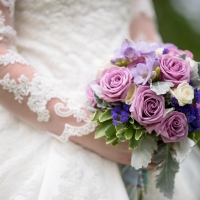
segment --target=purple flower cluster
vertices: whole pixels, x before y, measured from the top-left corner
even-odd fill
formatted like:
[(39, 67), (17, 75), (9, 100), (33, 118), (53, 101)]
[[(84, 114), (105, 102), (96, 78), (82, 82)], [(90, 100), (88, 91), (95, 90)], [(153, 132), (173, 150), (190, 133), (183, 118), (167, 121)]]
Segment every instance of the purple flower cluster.
[(189, 131), (195, 131), (200, 130), (200, 108), (197, 107), (192, 104), (187, 104), (184, 106), (179, 106), (177, 99), (173, 97), (171, 100), (171, 102), (176, 111), (183, 113), (187, 118), (188, 125), (189, 127)]
[(122, 105), (118, 105), (114, 106), (114, 107), (111, 111), (112, 119), (114, 127), (115, 126), (119, 125), (120, 122), (125, 123), (129, 120), (130, 114), (130, 110), (129, 112), (130, 105), (123, 103)]
[(199, 105), (200, 101), (200, 90), (195, 89), (194, 92), (195, 99), (196, 103), (198, 103)]
[[(115, 52), (115, 59), (111, 60), (112, 65), (113, 64), (116, 64), (116, 62), (119, 62), (123, 60), (123, 61), (128, 61), (129, 64), (139, 57), (143, 56), (146, 57), (146, 56), (151, 57), (155, 57), (155, 51), (158, 46), (158, 45), (154, 43), (150, 44), (143, 41), (140, 41), (135, 44), (134, 44), (128, 40), (125, 40), (122, 44), (120, 49), (117, 49)], [(128, 62), (124, 62), (126, 63)]]

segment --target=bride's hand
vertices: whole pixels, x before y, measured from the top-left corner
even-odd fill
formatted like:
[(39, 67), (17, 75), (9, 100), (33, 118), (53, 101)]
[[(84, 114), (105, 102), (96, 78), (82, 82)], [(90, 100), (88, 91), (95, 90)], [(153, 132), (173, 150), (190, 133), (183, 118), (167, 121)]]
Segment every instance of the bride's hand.
[[(80, 137), (76, 137), (74, 136), (70, 137), (70, 140), (91, 150), (103, 157), (110, 160), (120, 164), (131, 165), (131, 160), (132, 150), (129, 150), (128, 147), (128, 142), (122, 142), (117, 145), (113, 147), (112, 145), (108, 145), (105, 143), (105, 139), (103, 137), (98, 139), (94, 139), (94, 135), (92, 132), (91, 134), (84, 136)], [(148, 167), (149, 170), (153, 170), (154, 169), (156, 165), (154, 163), (150, 163)]]

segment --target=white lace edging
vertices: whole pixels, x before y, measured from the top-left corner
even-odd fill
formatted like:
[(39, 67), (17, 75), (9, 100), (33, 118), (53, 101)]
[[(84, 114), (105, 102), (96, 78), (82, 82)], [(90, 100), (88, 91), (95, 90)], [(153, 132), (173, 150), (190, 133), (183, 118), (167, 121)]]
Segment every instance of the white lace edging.
[(13, 16), (14, 12), (14, 10), (15, 0), (0, 0), (0, 1), (4, 6), (8, 8), (10, 16), (11, 18)]
[(29, 65), (27, 61), (20, 55), (16, 52), (12, 50), (8, 49), (8, 52), (6, 54), (0, 55), (0, 65), (7, 66), (9, 64), (14, 64), (15, 62), (19, 63), (23, 65)]
[(7, 26), (4, 24), (5, 20), (4, 14), (3, 16), (1, 9), (0, 11), (0, 41), (4, 39), (5, 38), (6, 38), (11, 42), (13, 42), (16, 36), (16, 31), (12, 28), (14, 27), (8, 26)]
[(65, 124), (65, 127), (63, 133), (59, 136), (55, 134), (48, 132), (49, 135), (53, 137), (60, 141), (60, 142), (65, 143), (68, 141), (70, 136), (76, 136), (80, 137), (84, 135), (87, 135), (95, 130), (98, 125), (98, 124), (94, 122), (90, 122), (82, 126), (77, 126), (77, 127), (69, 125), (70, 124)]

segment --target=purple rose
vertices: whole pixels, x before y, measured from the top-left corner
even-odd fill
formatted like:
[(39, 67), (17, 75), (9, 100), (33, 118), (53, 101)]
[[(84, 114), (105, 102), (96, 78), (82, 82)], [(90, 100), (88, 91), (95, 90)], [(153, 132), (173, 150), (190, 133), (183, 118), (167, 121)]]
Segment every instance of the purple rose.
[(165, 112), (165, 104), (164, 97), (162, 96), (156, 95), (156, 93), (151, 90), (149, 86), (142, 86), (140, 85), (137, 90), (132, 104), (130, 108), (131, 116), (142, 125), (145, 126), (145, 127), (150, 134), (157, 124), (162, 120)]
[(161, 69), (160, 76), (161, 80), (163, 81), (170, 82), (174, 83), (175, 87), (176, 87), (181, 83), (184, 81), (189, 82), (190, 80), (190, 66), (188, 62), (179, 57), (174, 56), (166, 54), (161, 57), (160, 66), (160, 71)]
[(165, 143), (170, 142), (178, 142), (182, 141), (187, 137), (188, 133), (188, 129), (187, 120), (186, 116), (182, 113), (176, 111), (172, 111), (164, 118), (162, 120), (155, 128), (157, 135), (161, 135), (162, 138)]
[(132, 76), (130, 72), (127, 68), (123, 67), (110, 67), (112, 68), (105, 69), (102, 73), (102, 75), (100, 79), (100, 85), (102, 94), (99, 97), (107, 102), (111, 102), (122, 101), (124, 100), (127, 94), (127, 92), (131, 83), (132, 83)]

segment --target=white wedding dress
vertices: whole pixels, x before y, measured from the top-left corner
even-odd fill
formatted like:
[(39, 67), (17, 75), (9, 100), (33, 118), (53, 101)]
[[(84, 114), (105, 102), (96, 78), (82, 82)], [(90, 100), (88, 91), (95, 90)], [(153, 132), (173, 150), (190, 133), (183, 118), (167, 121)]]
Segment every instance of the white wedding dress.
[[(148, 0), (42, 0), (0, 0), (0, 101), (1, 105), (0, 110), (0, 200), (129, 200), (117, 164), (105, 159), (94, 153), (68, 140), (69, 135), (80, 136), (92, 132), (97, 125), (91, 122), (86, 115), (83, 107), (86, 101), (85, 92), (86, 86), (96, 75), (98, 66), (120, 45), (124, 38), (129, 38), (129, 26), (131, 19), (145, 13), (149, 18), (154, 16), (151, 4)], [(182, 182), (177, 184), (174, 199), (178, 200), (183, 199), (198, 200), (186, 183), (182, 184), (186, 179), (180, 174), (177, 179)], [(153, 186), (150, 178), (149, 191), (145, 199), (149, 200), (164, 199)]]

